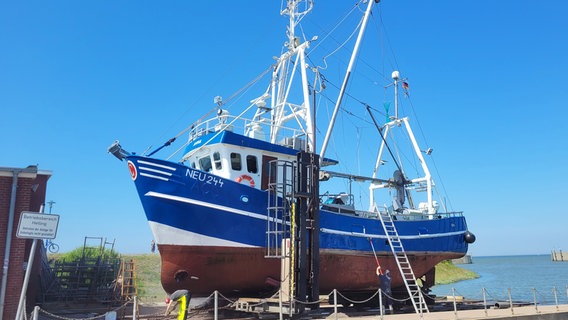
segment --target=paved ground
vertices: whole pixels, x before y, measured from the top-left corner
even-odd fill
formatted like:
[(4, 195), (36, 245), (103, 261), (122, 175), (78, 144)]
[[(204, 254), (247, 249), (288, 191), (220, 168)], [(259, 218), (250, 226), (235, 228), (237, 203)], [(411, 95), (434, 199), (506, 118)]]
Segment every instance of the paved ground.
[[(482, 319), (486, 320), (491, 319), (531, 319), (533, 315), (535, 319), (568, 319), (568, 305), (550, 306), (538, 306), (531, 305), (520, 307), (497, 309), (493, 308), (483, 309), (450, 311), (439, 311), (418, 315), (413, 313), (393, 314), (384, 314), (381, 319), (392, 320), (403, 320), (418, 319), (431, 320)], [(337, 315), (333, 313), (333, 308), (326, 308), (326, 312), (316, 317), (330, 320), (337, 319), (373, 319), (381, 318), (379, 309), (358, 312), (351, 310), (347, 313), (339, 309)], [(163, 316), (165, 311), (165, 303), (150, 304), (142, 305), (139, 308), (140, 320), (147, 316), (154, 315)], [(193, 311), (188, 319), (213, 319), (213, 313), (210, 309), (209, 310)], [(220, 313), (219, 318), (230, 319), (259, 318), (255, 315), (233, 313)], [(277, 319), (279, 314), (270, 314), (259, 317), (263, 319)], [(553, 317), (543, 317), (550, 314)]]
[[(482, 309), (450, 311), (439, 311), (418, 315), (414, 313), (402, 313), (380, 315), (379, 309), (371, 309), (364, 311), (356, 311), (352, 309), (339, 309), (335, 315), (333, 307), (322, 308), (322, 312), (312, 317), (315, 318), (331, 320), (336, 319), (348, 319), (374, 320), (378, 319), (385, 320), (408, 320), (412, 319), (429, 320), (454, 320), (458, 319), (469, 320), (482, 319), (486, 320), (493, 319), (521, 319), (525, 320), (538, 319), (556, 320), (563, 319), (568, 319), (568, 305), (552, 306), (538, 306), (531, 305), (527, 306), (501, 309), (490, 308), (486, 310)], [(166, 304), (162, 303), (143, 303), (138, 306), (139, 315), (138, 319), (176, 319), (174, 311), (169, 316), (165, 316)], [(73, 312), (69, 306), (60, 306), (68, 312), (58, 313), (59, 317), (53, 317), (42, 313), (40, 319), (86, 319), (103, 314), (109, 310), (96, 310), (92, 309), (88, 312)], [(232, 312), (219, 312), (219, 319), (278, 319), (278, 313), (265, 314), (261, 315)], [(210, 309), (192, 310), (188, 319), (213, 319), (214, 312)], [(132, 319), (132, 304), (123, 307), (124, 310), (118, 312), (119, 317), (124, 315), (124, 319)], [(96, 319), (105, 319), (101, 317)], [(310, 317), (301, 317), (305, 319)]]
[[(485, 312), (483, 309), (473, 310), (458, 310), (456, 314), (454, 311), (432, 312), (421, 316), (416, 314), (401, 314), (385, 315), (381, 318), (388, 320), (408, 320), (413, 319), (436, 320), (475, 319), (531, 319), (533, 315), (535, 319), (568, 319), (568, 305), (561, 305), (557, 308), (556, 306), (538, 306), (537, 311), (534, 306), (528, 306), (513, 308), (513, 311), (509, 308), (505, 309), (489, 309)], [(364, 319), (380, 319), (380, 315), (359, 316), (354, 318), (340, 313), (337, 318)], [(331, 320), (336, 318), (335, 315), (331, 315), (326, 318)], [(544, 315), (551, 315), (551, 317), (544, 318)]]

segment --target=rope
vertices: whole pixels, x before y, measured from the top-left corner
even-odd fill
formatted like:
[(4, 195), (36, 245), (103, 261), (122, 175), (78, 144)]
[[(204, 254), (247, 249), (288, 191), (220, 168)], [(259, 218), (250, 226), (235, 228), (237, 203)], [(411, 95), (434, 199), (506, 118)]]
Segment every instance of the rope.
[[(171, 138), (156, 149), (150, 152), (147, 156), (151, 156), (163, 148), (168, 146), (172, 144), (175, 140), (184, 134), (205, 119), (215, 112), (223, 105), (225, 105), (257, 82), (266, 75), (266, 74), (274, 69), (274, 63), (265, 70), (254, 79), (252, 80), (240, 89), (234, 93), (220, 105), (216, 106), (200, 118), (198, 120), (181, 131), (175, 136)], [(146, 149), (149, 150), (154, 147), (150, 146)], [(146, 150), (143, 154), (146, 154)]]
[(97, 315), (92, 317), (82, 318), (70, 318), (57, 315), (49, 312), (40, 308), (39, 311), (40, 312), (48, 316), (56, 319), (67, 320), (87, 320), (104, 319), (107, 313), (113, 311), (117, 312), (124, 308), (129, 304), (132, 302), (128, 301), (121, 306), (113, 310), (110, 310), (101, 315)]
[(349, 302), (355, 304), (360, 304), (365, 303), (373, 299), (380, 291), (380, 289), (379, 289), (369, 298), (365, 300), (360, 301), (352, 300), (348, 298), (339, 292), (338, 290), (337, 295)]
[[(81, 318), (70, 318), (51, 313), (38, 307), (39, 312), (42, 314), (42, 319), (46, 317), (50, 319), (71, 320), (89, 320), (104, 319), (107, 314), (112, 311), (117, 312), (127, 307), (133, 301), (129, 301), (113, 310), (106, 311), (104, 314)], [(413, 297), (408, 297), (404, 299), (398, 299), (378, 289), (369, 298), (362, 300), (356, 300), (350, 299), (337, 290), (337, 296), (348, 302), (354, 304), (364, 304), (376, 298), (381, 291), (383, 295), (395, 302), (402, 303), (409, 301)], [(201, 315), (214, 310), (210, 303), (215, 293), (206, 298), (205, 302), (188, 310), (188, 317)], [(138, 315), (138, 319), (173, 319), (177, 318), (177, 314), (164, 315), (164, 313), (157, 313), (153, 314)], [(219, 307), (218, 310), (230, 310), (236, 304), (237, 300), (230, 299), (218, 292), (217, 291), (218, 299), (223, 299), (230, 303), (223, 307)], [(489, 301), (509, 303), (508, 298), (500, 299), (492, 295), (489, 291), (485, 290), (486, 299), (488, 304), (492, 304)], [(324, 298), (316, 301), (301, 301), (294, 299), (291, 300), (292, 302), (303, 305), (311, 305), (324, 303), (328, 300)], [(248, 305), (251, 307), (256, 307), (265, 304), (271, 299), (278, 297), (279, 293), (278, 291), (268, 298), (260, 299), (258, 303)], [(542, 292), (533, 288), (539, 300), (543, 300)], [(453, 292), (456, 296), (463, 296), (460, 292), (454, 289)], [(452, 291), (446, 295), (451, 299)], [(434, 298), (433, 296), (426, 294), (424, 295)], [(32, 315), (28, 317), (31, 319)]]

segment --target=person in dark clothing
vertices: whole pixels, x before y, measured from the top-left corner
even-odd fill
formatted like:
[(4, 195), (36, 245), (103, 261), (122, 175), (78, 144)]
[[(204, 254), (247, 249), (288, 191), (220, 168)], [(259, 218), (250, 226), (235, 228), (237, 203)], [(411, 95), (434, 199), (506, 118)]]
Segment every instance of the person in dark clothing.
[(377, 269), (377, 274), (379, 278), (380, 283), (380, 287), (382, 294), (382, 302), (385, 309), (386, 311), (387, 307), (391, 314), (392, 312), (393, 314), (392, 300), (391, 279), (390, 270), (387, 269), (384, 274), (380, 272), (380, 265)]

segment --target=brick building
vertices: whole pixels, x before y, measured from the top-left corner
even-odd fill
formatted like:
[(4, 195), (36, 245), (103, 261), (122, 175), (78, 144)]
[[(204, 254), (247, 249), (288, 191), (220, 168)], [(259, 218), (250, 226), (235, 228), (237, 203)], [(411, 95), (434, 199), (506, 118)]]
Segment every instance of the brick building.
[[(22, 211), (40, 212), (41, 206), (45, 202), (47, 182), (51, 175), (51, 171), (39, 171), (36, 165), (25, 168), (18, 168), (0, 167), (0, 255), (2, 266), (2, 278), (0, 286), (0, 319), (15, 319), (25, 274), (25, 269), (32, 245), (33, 239), (21, 239), (16, 237), (19, 220)], [(39, 278), (41, 266), (39, 249), (37, 250), (33, 264), (32, 274), (28, 288), (26, 299), (28, 306), (34, 306), (39, 288)]]

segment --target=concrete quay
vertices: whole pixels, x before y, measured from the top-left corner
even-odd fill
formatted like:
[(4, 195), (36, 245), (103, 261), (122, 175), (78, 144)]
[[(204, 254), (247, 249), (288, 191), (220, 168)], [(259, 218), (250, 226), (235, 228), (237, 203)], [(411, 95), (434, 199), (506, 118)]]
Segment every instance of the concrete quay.
[(561, 320), (568, 319), (568, 305), (556, 305), (539, 306), (535, 307), (534, 305), (502, 309), (497, 309), (489, 308), (486, 310), (482, 309), (450, 311), (443, 311), (427, 313), (422, 315), (409, 313), (403, 314), (386, 314), (382, 316), (380, 314), (360, 316), (353, 317), (342, 313), (334, 314), (329, 315), (326, 319), (330, 320), (337, 319), (344, 319), (348, 318), (352, 320), (360, 319), (362, 320), (366, 319), (403, 320), (416, 320), (414, 319), (432, 320), (481, 319), (485, 320), (494, 319), (531, 320)]
[(560, 262), (564, 261), (568, 261), (568, 252), (564, 252), (561, 250), (557, 252), (556, 251), (552, 251), (551, 255), (552, 261), (560, 261)]

